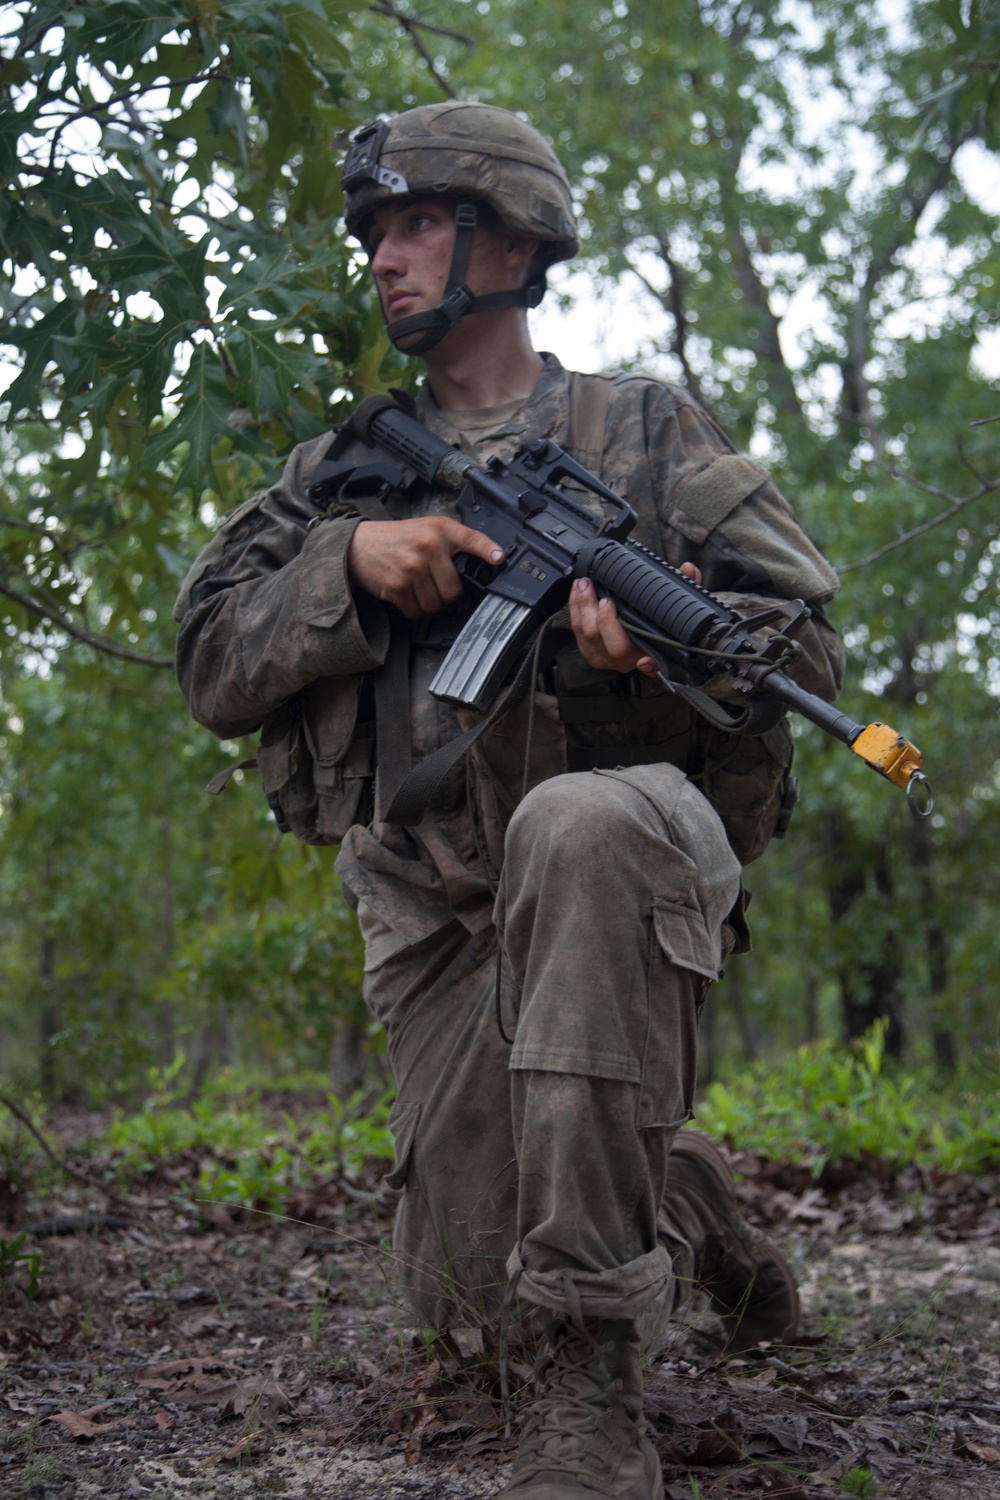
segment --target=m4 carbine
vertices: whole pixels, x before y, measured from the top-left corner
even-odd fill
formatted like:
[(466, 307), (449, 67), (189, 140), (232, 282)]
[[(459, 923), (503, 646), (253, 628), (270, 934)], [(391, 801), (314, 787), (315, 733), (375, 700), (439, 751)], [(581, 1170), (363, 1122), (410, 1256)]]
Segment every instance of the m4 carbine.
[[(541, 439), (507, 465), (492, 458), (484, 468), (428, 431), (389, 397), (373, 396), (359, 404), (350, 423), (363, 442), (393, 456), (417, 477), (454, 494), (461, 522), (486, 534), (504, 550), (506, 560), (496, 569), (463, 553), (454, 558), (460, 573), (483, 597), (447, 654), (431, 685), (432, 693), (449, 702), (486, 711), (538, 625), (566, 603), (573, 578), (585, 576), (615, 601), (622, 623), (648, 645), (667, 686), (698, 685), (726, 672), (752, 712), (734, 718), (734, 727), (748, 733), (776, 719), (762, 712), (761, 694), (780, 712), (791, 708), (851, 748), (866, 764), (906, 791), (912, 810), (928, 816), (933, 804), (918, 748), (883, 722), (860, 724), (795, 683), (782, 668), (790, 636), (809, 613), (804, 602), (783, 604), (747, 620), (666, 561), (628, 537), (637, 519), (631, 506), (551, 440)], [(764, 644), (751, 631), (777, 624), (783, 632)], [(593, 495), (598, 503), (593, 512), (572, 493)]]

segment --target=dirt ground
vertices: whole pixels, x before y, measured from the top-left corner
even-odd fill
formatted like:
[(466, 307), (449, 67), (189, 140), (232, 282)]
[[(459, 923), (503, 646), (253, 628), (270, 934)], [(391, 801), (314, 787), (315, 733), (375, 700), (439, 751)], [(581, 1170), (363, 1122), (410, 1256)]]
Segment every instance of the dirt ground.
[[(21, 1253), (39, 1252), (37, 1288), (29, 1286), (31, 1263), (21, 1259), (0, 1282), (0, 1500), (87, 1500), (91, 1497), (326, 1500), (421, 1500), (493, 1496), (501, 1486), (517, 1439), (506, 1435), (499, 1406), (496, 1355), (478, 1329), (458, 1330), (448, 1346), (427, 1346), (393, 1295), (387, 1205), (373, 1200), (378, 1174), (298, 1197), (281, 1217), (206, 1204), (193, 1210), (184, 1186), (197, 1179), (197, 1163), (178, 1160), (114, 1202), (77, 1184), (54, 1198), (25, 1201), (0, 1229), (0, 1240), (25, 1231)], [(732, 1157), (746, 1214), (779, 1235), (801, 1278), (804, 1318), (797, 1346), (726, 1358), (712, 1314), (702, 1307), (671, 1327), (647, 1374), (646, 1412), (671, 1500), (728, 1500), (732, 1497), (911, 1497), (915, 1500), (1000, 1500), (1000, 1182), (890, 1173), (880, 1163), (852, 1163), (820, 1177), (739, 1155)], [(531, 1374), (515, 1353), (510, 1366), (515, 1387)]]

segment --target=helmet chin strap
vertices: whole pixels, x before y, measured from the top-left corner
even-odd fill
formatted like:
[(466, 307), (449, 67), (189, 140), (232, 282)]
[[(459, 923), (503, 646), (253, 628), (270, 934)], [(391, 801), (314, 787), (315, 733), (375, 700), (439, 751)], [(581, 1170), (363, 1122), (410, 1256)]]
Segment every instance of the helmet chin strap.
[[(473, 235), (478, 219), (476, 202), (458, 202), (455, 209), (456, 234), (448, 280), (442, 300), (435, 308), (388, 323), (386, 330), (392, 343), (406, 355), (421, 356), (437, 345), (464, 315), (513, 306), (535, 307), (539, 304), (545, 292), (545, 279), (532, 281), (524, 287), (475, 297), (465, 284), (465, 279)], [(401, 348), (400, 342), (418, 334), (424, 335), (415, 343), (407, 343), (407, 348)]]

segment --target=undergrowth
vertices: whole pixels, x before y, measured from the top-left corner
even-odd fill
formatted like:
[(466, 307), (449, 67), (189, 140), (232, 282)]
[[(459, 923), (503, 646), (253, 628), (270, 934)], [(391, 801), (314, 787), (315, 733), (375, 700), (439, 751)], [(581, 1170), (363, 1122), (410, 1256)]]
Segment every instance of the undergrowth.
[[(985, 1070), (942, 1085), (929, 1073), (890, 1065), (884, 1054), (884, 1030), (878, 1027), (850, 1049), (824, 1042), (709, 1085), (698, 1107), (697, 1124), (718, 1138), (776, 1161), (807, 1162), (818, 1176), (827, 1163), (871, 1156), (897, 1169), (911, 1163), (951, 1173), (1000, 1171), (1000, 1100)], [(168, 1167), (176, 1184), (178, 1162), (184, 1170), (178, 1194), (186, 1200), (215, 1200), (280, 1211), (292, 1193), (338, 1179), (357, 1179), (365, 1162), (391, 1162), (392, 1140), (388, 1124), (393, 1091), (358, 1093), (343, 1101), (329, 1092), (321, 1075), (247, 1085), (246, 1080), (223, 1072), (193, 1100), (182, 1091), (183, 1058), (168, 1068), (150, 1071), (146, 1104), (134, 1113), (117, 1113), (99, 1138), (85, 1143), (104, 1173), (123, 1183)], [(0, 1183), (11, 1184), (51, 1166), (18, 1122), (0, 1111)], [(32, 1115), (44, 1131), (44, 1111), (36, 1098)], [(984, 1061), (995, 1073), (995, 1058)]]
[(359, 1091), (344, 1102), (330, 1092), (300, 1113), (274, 1109), (274, 1090), (248, 1089), (223, 1076), (199, 1098), (186, 1101), (172, 1085), (178, 1064), (152, 1075), (153, 1091), (140, 1111), (132, 1114), (118, 1113), (110, 1124), (103, 1145), (110, 1147), (115, 1173), (126, 1177), (154, 1172), (164, 1161), (197, 1151), (200, 1163), (194, 1197), (277, 1210), (290, 1193), (358, 1173), (367, 1160), (391, 1161), (393, 1144), (387, 1121), (394, 1092), (388, 1090), (374, 1097)]
[(899, 1168), (914, 1162), (948, 1172), (981, 1172), (1000, 1168), (1000, 1099), (987, 1078), (956, 1080), (944, 1087), (929, 1074), (888, 1065), (884, 1050), (885, 1026), (879, 1023), (850, 1049), (828, 1042), (801, 1048), (776, 1062), (757, 1064), (733, 1079), (710, 1083), (697, 1110), (698, 1126), (741, 1149), (757, 1152), (772, 1160), (808, 1160), (817, 1176), (827, 1163), (872, 1156)]

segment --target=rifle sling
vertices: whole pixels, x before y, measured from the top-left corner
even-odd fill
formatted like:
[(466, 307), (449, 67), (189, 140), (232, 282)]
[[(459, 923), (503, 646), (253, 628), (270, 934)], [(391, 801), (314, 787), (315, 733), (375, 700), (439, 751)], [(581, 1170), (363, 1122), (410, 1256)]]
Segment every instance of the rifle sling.
[[(390, 633), (390, 644), (384, 663), (373, 673), (376, 731), (376, 766), (375, 821), (390, 821), (384, 811), (395, 789), (404, 783), (411, 770), (409, 671), (410, 645), (408, 634), (393, 621)], [(391, 517), (384, 503), (383, 490), (373, 494), (352, 494), (350, 504), (365, 520), (388, 521)]]
[[(526, 655), (509, 687), (504, 691), (486, 717), (423, 760), (397, 783), (390, 796), (386, 794), (386, 779), (380, 765), (380, 805), (387, 803), (383, 821), (404, 826), (416, 826), (424, 817), (433, 797), (450, 770), (483, 733), (499, 721), (528, 691), (539, 665), (532, 649)], [(568, 628), (569, 618), (568, 609), (562, 609), (548, 623), (552, 629)]]

